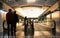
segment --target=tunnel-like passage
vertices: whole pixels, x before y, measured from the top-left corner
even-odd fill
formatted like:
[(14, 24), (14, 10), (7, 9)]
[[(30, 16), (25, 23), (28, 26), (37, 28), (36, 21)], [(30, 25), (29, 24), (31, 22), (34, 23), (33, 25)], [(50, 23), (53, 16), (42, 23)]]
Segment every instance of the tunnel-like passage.
[[(4, 29), (3, 29), (3, 25), (2, 24), (3, 24), (3, 21), (6, 20), (6, 14), (8, 11), (7, 10), (11, 8), (12, 10), (16, 10), (17, 11), (16, 13), (17, 13), (19, 20), (19, 22), (18, 23), (16, 23), (16, 38), (24, 38), (26, 36), (24, 35), (24, 17), (27, 16), (28, 19), (30, 19), (34, 21), (34, 38), (60, 38), (59, 36), (60, 36), (60, 9), (59, 8), (60, 8), (60, 6), (59, 6), (59, 1), (56, 0), (53, 0), (51, 1), (51, 0), (37, 0), (35, 1), (35, 0), (33, 0), (32, 2), (28, 0), (27, 0), (27, 3), (26, 0), (21, 0), (20, 1), (18, 0), (18, 1), (14, 0), (13, 1), (5, 1), (5, 0), (3, 0), (4, 2), (2, 2), (3, 3), (3, 8), (0, 10), (0, 17), (1, 19), (0, 19), (0, 27), (1, 27), (0, 32), (2, 34), (0, 36), (2, 36), (3, 37), (3, 34), (2, 33), (3, 33), (3, 31)], [(6, 24), (6, 21), (4, 25), (6, 29), (5, 29), (5, 31), (4, 31), (6, 34), (4, 36), (6, 36), (5, 38), (9, 36), (7, 35), (7, 28), (6, 28), (7, 24)], [(1, 11), (4, 11), (4, 13), (2, 12)], [(5, 4), (5, 3), (7, 3)], [(11, 4), (13, 4), (11, 5)], [(4, 10), (4, 9), (6, 9)], [(28, 2), (29, 2), (29, 3)], [(6, 10), (6, 11), (5, 10)], [(29, 37), (28, 38), (29, 38)]]

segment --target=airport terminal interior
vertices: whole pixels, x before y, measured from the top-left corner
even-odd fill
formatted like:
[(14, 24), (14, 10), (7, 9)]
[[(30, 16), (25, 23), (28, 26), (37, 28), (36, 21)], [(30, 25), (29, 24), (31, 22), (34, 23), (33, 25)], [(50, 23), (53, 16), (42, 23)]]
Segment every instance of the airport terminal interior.
[[(27, 38), (60, 38), (60, 8), (59, 10), (60, 7), (59, 2), (60, 4), (60, 0), (0, 0), (0, 38), (9, 38), (7, 37), (12, 38), (8, 36), (7, 31), (7, 22), (5, 21), (4, 25), (3, 26), (3, 21), (6, 20), (6, 16), (7, 12), (8, 14), (8, 9), (12, 9), (12, 11), (16, 10), (16, 14), (18, 15), (19, 22), (16, 23), (16, 38), (25, 38), (25, 34), (24, 36), (24, 19), (26, 15), (27, 19), (29, 19), (33, 20), (34, 28), (34, 33), (33, 37), (30, 36), (26, 37)], [(11, 17), (10, 18), (11, 20)], [(32, 33), (32, 32), (31, 31), (31, 33)], [(29, 34), (29, 33), (28, 32), (28, 34)]]

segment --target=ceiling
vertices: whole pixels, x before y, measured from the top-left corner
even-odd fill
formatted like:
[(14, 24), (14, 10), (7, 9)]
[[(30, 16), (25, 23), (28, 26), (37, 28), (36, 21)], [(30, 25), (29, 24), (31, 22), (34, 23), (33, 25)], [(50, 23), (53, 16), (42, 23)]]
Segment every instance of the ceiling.
[(15, 7), (20, 7), (22, 5), (26, 6), (25, 5), (27, 6), (32, 4), (33, 5), (37, 5), (40, 6), (38, 5), (43, 6), (48, 6), (48, 7), (53, 5), (54, 3), (58, 1), (59, 0), (35, 0), (35, 2), (32, 2), (34, 0), (31, 0), (31, 2), (32, 3), (27, 2), (30, 0), (11, 0), (10, 2), (6, 2), (11, 5), (11, 6), (17, 8)]
[[(32, 18), (34, 17), (38, 17), (40, 15), (50, 7), (58, 1), (59, 0), (15, 0), (7, 2), (11, 7), (15, 8), (15, 10), (19, 12), (25, 16)], [(42, 9), (43, 9), (43, 10), (42, 11)]]

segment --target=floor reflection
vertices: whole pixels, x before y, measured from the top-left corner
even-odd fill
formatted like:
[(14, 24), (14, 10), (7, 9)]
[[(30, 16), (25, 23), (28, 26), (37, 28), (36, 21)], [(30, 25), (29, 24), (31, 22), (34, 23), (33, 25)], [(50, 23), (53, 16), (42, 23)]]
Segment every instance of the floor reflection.
[[(41, 30), (46, 28), (42, 28), (42, 26), (38, 26), (38, 24), (35, 24), (34, 27), (35, 28), (34, 35), (33, 37), (36, 38), (51, 38), (51, 32), (50, 32), (46, 30)], [(24, 33), (24, 29), (23, 31), (24, 27), (22, 24), (19, 24), (17, 27), (17, 33), (16, 31), (17, 38), (25, 38)], [(28, 38), (30, 37), (28, 36), (27, 36)]]
[[(26, 38), (52, 38), (52, 34), (50, 29), (48, 28), (44, 28), (46, 27), (39, 25), (37, 22), (34, 26), (35, 30), (34, 31), (34, 36), (33, 37), (31, 36), (26, 36)], [(16, 38), (25, 38), (24, 33), (24, 25), (23, 27), (22, 23), (20, 23), (15, 27), (17, 28), (16, 31)], [(5, 33), (4, 38), (8, 38), (7, 31), (6, 34)], [(59, 37), (58, 36), (58, 38), (59, 38)]]

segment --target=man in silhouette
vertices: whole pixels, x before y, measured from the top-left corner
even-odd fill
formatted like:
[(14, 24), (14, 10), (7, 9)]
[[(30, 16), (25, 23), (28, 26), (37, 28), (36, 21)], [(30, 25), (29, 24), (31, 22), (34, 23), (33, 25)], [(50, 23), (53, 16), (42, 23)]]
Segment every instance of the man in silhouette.
[[(14, 20), (14, 14), (12, 13), (12, 10), (10, 9), (8, 10), (8, 13), (6, 14), (6, 21), (7, 21), (7, 25), (8, 25), (8, 36), (10, 36), (10, 33), (11, 33), (12, 36), (12, 32), (10, 32), (11, 31), (11, 29), (13, 29), (13, 28), (11, 28), (13, 26), (14, 23), (13, 23), (13, 20)], [(9, 32), (10, 32), (10, 33)]]
[(53, 36), (56, 36), (56, 24), (55, 20), (52, 20), (54, 24), (54, 28), (52, 28), (52, 32)]
[(17, 16), (16, 11), (14, 11), (14, 21), (13, 19), (14, 25), (12, 26), (13, 28), (14, 34), (16, 37), (16, 23), (19, 22), (18, 15)]
[(27, 29), (28, 25), (27, 27), (28, 23), (28, 20), (26, 16), (24, 19), (24, 34), (26, 38), (27, 36)]
[(34, 36), (34, 23), (32, 19), (31, 24), (31, 36)]

